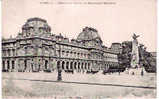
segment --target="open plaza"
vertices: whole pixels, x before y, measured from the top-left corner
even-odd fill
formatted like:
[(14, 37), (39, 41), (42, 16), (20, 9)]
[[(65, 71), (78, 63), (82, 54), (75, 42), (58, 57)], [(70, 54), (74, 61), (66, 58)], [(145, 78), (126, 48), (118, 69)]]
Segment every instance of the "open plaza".
[(33, 99), (38, 97), (38, 99), (46, 99), (44, 98), (51, 99), (106, 99), (113, 98), (117, 99), (124, 98), (126, 99), (131, 97), (133, 99), (146, 99), (152, 99), (156, 98), (156, 74), (154, 73), (147, 73), (142, 76), (140, 75), (133, 75), (127, 74), (123, 72), (119, 74), (119, 73), (108, 74), (104, 75), (100, 72), (95, 74), (75, 73), (77, 72), (73, 73), (75, 74), (62, 72), (62, 81), (57, 81), (57, 71), (55, 71), (51, 73), (41, 72), (37, 72), (33, 73), (27, 72), (11, 72), (7, 73), (3, 72), (2, 75), (2, 83), (3, 87), (2, 91), (3, 97), (5, 99), (11, 99), (15, 98), (26, 99), (30, 98)]

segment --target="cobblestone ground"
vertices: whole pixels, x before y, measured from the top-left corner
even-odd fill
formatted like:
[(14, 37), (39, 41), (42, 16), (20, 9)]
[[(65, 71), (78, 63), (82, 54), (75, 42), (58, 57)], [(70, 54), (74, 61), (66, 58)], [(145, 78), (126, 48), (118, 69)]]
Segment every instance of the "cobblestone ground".
[(11, 99), (16, 98), (21, 99), (25, 98), (26, 99), (32, 98), (31, 99), (62, 99), (107, 99), (111, 98), (124, 99), (122, 98), (128, 99), (132, 99), (136, 98), (141, 99), (154, 99), (156, 96), (156, 74), (152, 73), (145, 74), (144, 76), (136, 75), (129, 75), (124, 73), (120, 73), (120, 75), (117, 73), (104, 75), (100, 73), (94, 74), (73, 73), (75, 74), (67, 73), (62, 72), (62, 82), (57, 82), (57, 71), (50, 73), (40, 72), (42, 73), (20, 73), (16, 72), (6, 73), (2, 73), (2, 93), (3, 99)]

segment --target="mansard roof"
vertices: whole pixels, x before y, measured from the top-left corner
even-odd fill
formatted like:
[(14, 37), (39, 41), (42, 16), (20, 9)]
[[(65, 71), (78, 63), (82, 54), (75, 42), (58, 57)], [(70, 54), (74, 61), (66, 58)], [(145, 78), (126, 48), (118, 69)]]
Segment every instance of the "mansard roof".
[(77, 40), (79, 41), (83, 41), (97, 39), (97, 37), (100, 41), (101, 39), (101, 37), (99, 35), (97, 30), (91, 27), (85, 27), (82, 32), (78, 35)]
[(45, 19), (37, 18), (39, 17), (36, 17), (28, 19), (24, 25), (23, 24), (22, 29), (33, 28), (34, 26), (30, 24), (30, 22), (37, 21), (41, 21), (43, 24), (44, 25), (40, 27), (40, 26), (39, 24), (39, 28), (45, 29), (49, 29), (51, 32), (51, 27), (50, 27)]
[(41, 21), (45, 23), (46, 23), (48, 22), (44, 19), (36, 17), (32, 18), (30, 18), (26, 21), (28, 22), (33, 21)]
[[(77, 39), (72, 39), (70, 42), (69, 38), (64, 37), (61, 33), (59, 35), (51, 34), (51, 29), (46, 20), (40, 18), (34, 17), (35, 18), (31, 18), (27, 20), (25, 24), (24, 24), (22, 28), (22, 32), (21, 33), (19, 32), (17, 36), (17, 37), (10, 39), (12, 38), (8, 39), (4, 39), (3, 37), (2, 43), (15, 42), (18, 40), (27, 39), (31, 39), (38, 38), (47, 40), (60, 41), (58, 40), (62, 41), (59, 43), (63, 43), (70, 44), (75, 46), (79, 46), (85, 48), (93, 48), (103, 50), (104, 48), (104, 51), (112, 52), (112, 50), (107, 48), (106, 46), (102, 45), (102, 41), (100, 35), (99, 35), (97, 30), (96, 29), (91, 27), (87, 27), (83, 28), (82, 32), (78, 35)], [(88, 42), (84, 43), (83, 41), (97, 41), (95, 42)], [(42, 21), (40, 22), (34, 22), (36, 21)], [(28, 33), (31, 36), (27, 36)], [(40, 32), (42, 30), (45, 32)], [(117, 43), (112, 43), (115, 44), (119, 44)], [(30, 34), (32, 33), (33, 35)], [(89, 45), (91, 46), (88, 46)]]

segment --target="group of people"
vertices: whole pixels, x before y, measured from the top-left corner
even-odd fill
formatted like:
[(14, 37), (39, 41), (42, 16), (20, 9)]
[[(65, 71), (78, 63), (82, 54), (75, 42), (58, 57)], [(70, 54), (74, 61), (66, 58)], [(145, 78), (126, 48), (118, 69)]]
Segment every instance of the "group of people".
[(138, 70), (138, 72), (136, 68), (135, 70), (133, 69), (131, 70), (127, 68), (126, 70), (126, 74), (136, 75), (139, 74), (142, 76), (144, 76), (144, 72), (143, 68)]

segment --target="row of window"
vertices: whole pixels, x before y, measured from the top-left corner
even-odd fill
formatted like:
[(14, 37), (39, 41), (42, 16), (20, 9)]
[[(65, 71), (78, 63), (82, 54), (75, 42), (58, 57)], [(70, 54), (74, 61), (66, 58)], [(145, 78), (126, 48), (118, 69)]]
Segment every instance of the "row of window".
[(2, 70), (9, 69), (15, 69), (15, 61), (14, 60), (10, 61), (8, 61), (10, 60), (6, 61), (8, 63), (4, 63), (6, 62), (4, 60), (2, 63), (3, 68), (2, 66)]
[(72, 52), (68, 51), (63, 51), (65, 50), (61, 51), (61, 56), (64, 57), (66, 56), (67, 57), (82, 58), (89, 58), (90, 56), (90, 54), (80, 53), (81, 52), (76, 52), (70, 51)]
[[(101, 59), (102, 57), (102, 56), (94, 54), (94, 55), (87, 54), (78, 52), (74, 52), (70, 51), (72, 52), (68, 51), (64, 51), (64, 49), (61, 53), (61, 57), (67, 57), (80, 58), (90, 58), (90, 56), (95, 59)], [(7, 50), (3, 50), (3, 56), (15, 56), (16, 52), (15, 53), (15, 49), (9, 49)], [(114, 60), (118, 58), (114, 57), (106, 56), (105, 58), (113, 60), (112, 59)], [(33, 52), (31, 51), (26, 51), (26, 48), (25, 50), (25, 54), (28, 54)], [(59, 54), (58, 50), (57, 53), (58, 54)]]
[(67, 49), (70, 50), (68, 49), (72, 50), (76, 50), (85, 51), (87, 50), (75, 47), (63, 45), (57, 45), (56, 43), (56, 48), (58, 49), (62, 48), (60, 49)]
[[(65, 62), (62, 62), (62, 69), (90, 69), (90, 63), (87, 64), (87, 63), (81, 63), (81, 64), (78, 62), (73, 63), (73, 62), (67, 62), (65, 63)], [(59, 61), (57, 62), (57, 65), (59, 65)], [(69, 65), (70, 64), (70, 66)], [(70, 67), (70, 68), (69, 68)]]
[(3, 54), (2, 52), (2, 56), (15, 56), (16, 54), (16, 53), (15, 49), (9, 49), (7, 50), (2, 50)]

